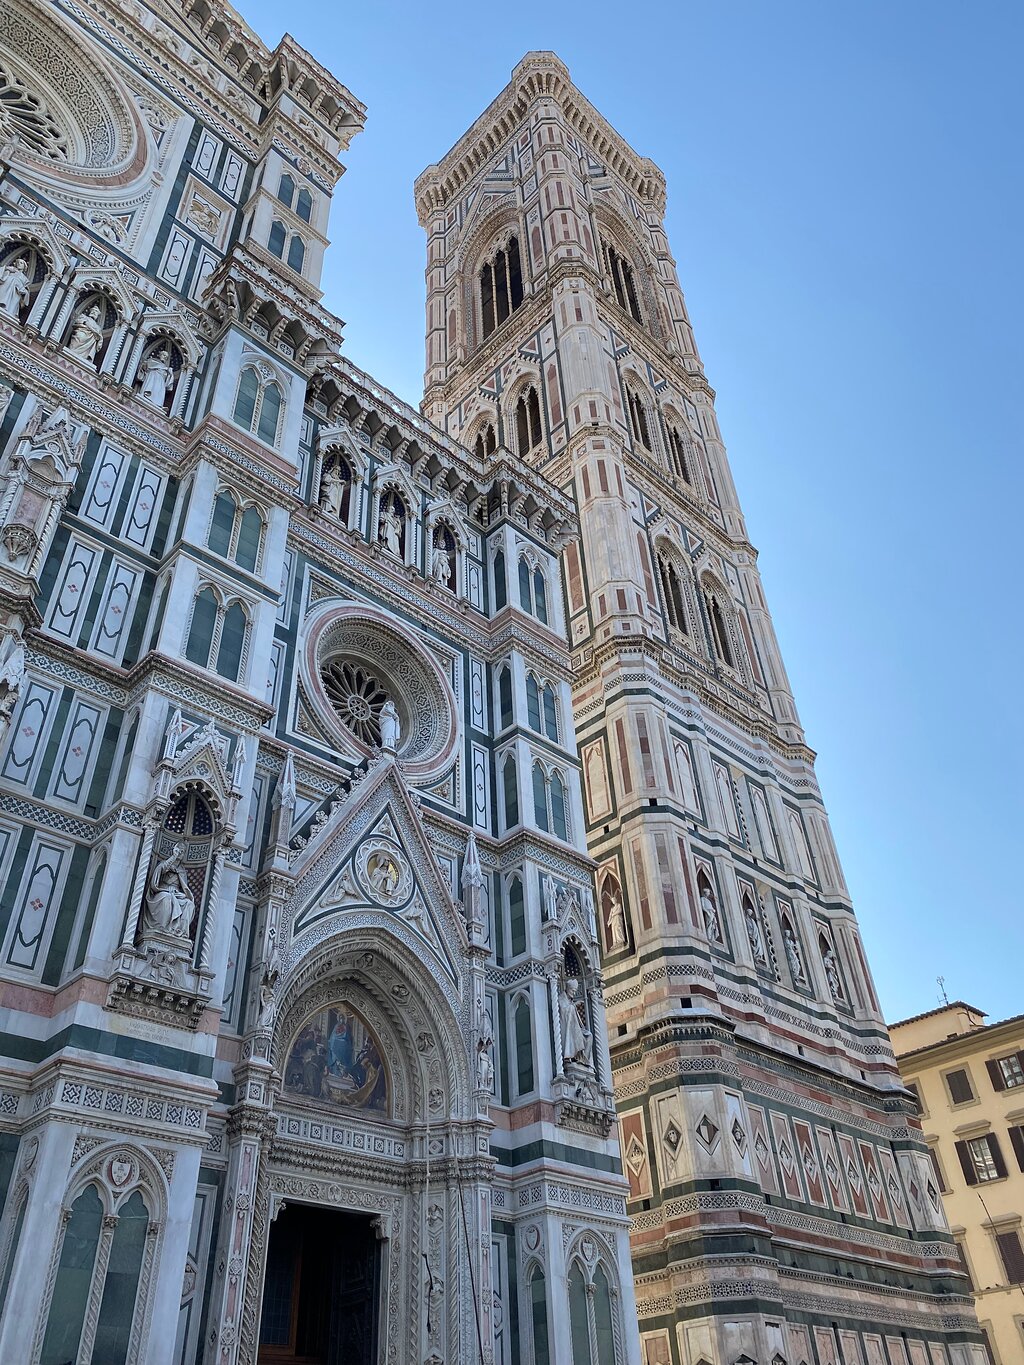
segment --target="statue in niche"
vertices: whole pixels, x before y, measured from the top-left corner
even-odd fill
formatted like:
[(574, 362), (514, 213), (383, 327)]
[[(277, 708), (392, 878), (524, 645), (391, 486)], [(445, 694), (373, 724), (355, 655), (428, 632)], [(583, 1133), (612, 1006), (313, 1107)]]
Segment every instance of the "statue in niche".
[(628, 948), (628, 940), (625, 913), (621, 898), (613, 888), (609, 892), (608, 911), (607, 909), (611, 951)]
[(399, 714), (392, 700), (389, 696), (381, 707), (378, 717), (381, 739), (381, 748), (387, 753), (395, 754), (397, 751), (401, 736), (401, 723)]
[(793, 927), (784, 921), (782, 930), (783, 940), (791, 974), (795, 983), (804, 984), (806, 980), (799, 946)]
[(331, 463), (324, 473), (322, 478), (319, 502), (321, 509), (336, 517), (341, 517), (346, 486), (345, 481), (342, 477), (337, 463)]
[(157, 861), (150, 876), (145, 904), (144, 933), (168, 934), (185, 940), (190, 936), (196, 911), (195, 900), (188, 883), (184, 865), (183, 846), (180, 842), (175, 844), (169, 856)]
[(0, 666), (0, 729), (9, 723), (18, 700), (25, 675), (25, 649), (22, 641), (11, 636), (12, 644)]
[(403, 522), (395, 507), (395, 499), (390, 499), (384, 506), (381, 512), (379, 524), (379, 536), (389, 553), (400, 559), (402, 555), (402, 542)]
[(822, 942), (822, 959), (831, 995), (836, 1002), (842, 1001), (845, 997), (836, 956), (831, 945)]
[(477, 1084), (479, 1089), (489, 1094), (493, 1094), (494, 1086), (494, 1069), (492, 1056), (493, 1040), (490, 1036), (481, 1036), (478, 1041), (477, 1052)]
[(591, 1035), (584, 1027), (579, 1013), (579, 982), (570, 976), (559, 989), (559, 1015), (561, 1027), (563, 1060), (567, 1063), (580, 1063), (589, 1066)]
[(168, 348), (164, 347), (156, 353), (151, 354), (143, 363), (140, 369), (140, 397), (155, 408), (163, 409), (174, 384), (174, 373), (171, 364), (171, 355)]
[(544, 921), (555, 922), (558, 918), (558, 895), (556, 883), (553, 878), (545, 873), (542, 884), (544, 907)]
[(745, 900), (743, 907), (748, 936), (755, 961), (762, 964), (767, 963), (767, 957), (762, 930), (756, 913), (753, 906), (749, 900)]
[(430, 569), (431, 576), (434, 581), (445, 587), (454, 588), (454, 571), (453, 554), (443, 538), (439, 537), (435, 542), (432, 551)]
[(257, 1022), (258, 1027), (265, 1029), (272, 1028), (276, 1012), (276, 988), (280, 973), (276, 952), (264, 969), (260, 984), (259, 1007)]
[(718, 912), (710, 886), (705, 882), (701, 882), (700, 905), (708, 938), (717, 943), (721, 944), (723, 940), (721, 927)]
[(19, 256), (13, 261), (7, 262), (0, 270), (0, 312), (13, 319), (18, 321), (22, 309), (28, 300), (30, 281), (24, 256)]
[(101, 324), (101, 309), (99, 303), (95, 303), (87, 310), (83, 310), (76, 315), (66, 349), (85, 363), (95, 366), (96, 357), (103, 340), (103, 332)]

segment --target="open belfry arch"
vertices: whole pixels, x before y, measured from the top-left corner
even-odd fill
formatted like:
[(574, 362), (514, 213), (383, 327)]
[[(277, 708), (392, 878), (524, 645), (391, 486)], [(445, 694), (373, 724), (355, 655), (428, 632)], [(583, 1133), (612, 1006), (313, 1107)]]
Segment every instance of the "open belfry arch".
[[(664, 226), (666, 187), (658, 167), (636, 154), (573, 85), (566, 67), (551, 53), (531, 52), (516, 66), (510, 84), (416, 188), (417, 210), (427, 237), (425, 414), (455, 439), (477, 441), (482, 431), (575, 500), (581, 531), (560, 553), (588, 846), (597, 867), (597, 914), (614, 1085), (626, 1177), (641, 1350), (644, 1365), (835, 1365), (980, 1365), (985, 1358), (913, 1106), (900, 1083), (757, 570)], [(492, 299), (514, 239), (520, 275), (497, 316)], [(530, 599), (515, 586), (507, 599), (510, 622)]]

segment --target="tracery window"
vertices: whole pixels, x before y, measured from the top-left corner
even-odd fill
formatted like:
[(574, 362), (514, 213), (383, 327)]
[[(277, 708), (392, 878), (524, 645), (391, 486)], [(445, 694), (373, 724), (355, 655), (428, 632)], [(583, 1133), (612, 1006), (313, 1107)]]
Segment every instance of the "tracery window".
[(291, 175), (286, 173), (281, 177), (277, 197), (280, 202), (293, 211), (304, 221), (310, 223), (312, 215), (312, 196), (306, 188), (299, 188), (297, 194), (295, 182)]
[(521, 393), (516, 406), (515, 415), (517, 450), (520, 457), (525, 458), (540, 444), (543, 436), (539, 401), (536, 389), (531, 385)]
[(680, 576), (675, 564), (671, 558), (659, 552), (657, 558), (658, 570), (666, 610), (670, 624), (674, 628), (684, 634), (689, 634)]
[(533, 1341), (533, 1359), (536, 1365), (550, 1365), (550, 1353), (545, 1282), (544, 1272), (536, 1265), (529, 1280), (529, 1295)]
[(572, 1350), (572, 1365), (616, 1365), (614, 1316), (618, 1297), (614, 1290), (601, 1260), (597, 1261), (589, 1278), (585, 1266), (578, 1258), (573, 1257), (568, 1278), (568, 1300), (570, 1335)]
[(488, 422), (479, 430), (474, 447), (474, 452), (479, 459), (484, 459), (495, 452), (497, 447), (496, 433), (493, 424)]
[(517, 237), (511, 236), (503, 247), (498, 248), (492, 257), (482, 267), (479, 277), (481, 316), (481, 335), (485, 339), (519, 307), (523, 300), (523, 283), (519, 243)]
[(247, 612), (239, 600), (226, 603), (211, 585), (207, 584), (197, 595), (194, 602), (185, 651), (185, 659), (201, 667), (211, 669), (231, 681), (239, 681), (248, 641), (249, 621)]
[(496, 612), (506, 606), (508, 592), (505, 556), (503, 550), (497, 550), (494, 556), (493, 563), (494, 593), (494, 606)]
[(502, 776), (504, 819), (506, 830), (520, 823), (517, 767), (514, 754), (509, 753), (505, 758), (502, 767)]
[(499, 728), (504, 729), (511, 725), (514, 717), (513, 704), (513, 683), (511, 671), (508, 666), (504, 666), (499, 670), (498, 681), (499, 709)]
[(283, 396), (279, 384), (269, 377), (269, 371), (263, 375), (252, 365), (244, 365), (240, 373), (233, 414), (235, 423), (270, 445), (277, 444), (283, 406)]
[(273, 220), (268, 238), (268, 249), (277, 258), (283, 260), (287, 257), (287, 266), (298, 274), (302, 272), (305, 254), (305, 244), (300, 236), (296, 233), (289, 235), (285, 226), (280, 220)]
[(27, 86), (6, 66), (0, 64), (0, 115), (4, 124), (18, 140), (36, 154), (56, 162), (68, 161), (68, 139), (66, 133), (38, 93)]
[(518, 1096), (522, 1096), (532, 1091), (535, 1084), (533, 1054), (531, 1012), (528, 996), (520, 995), (517, 1000), (514, 1009), (514, 1037)]
[(265, 525), (262, 515), (253, 504), (242, 508), (230, 490), (222, 489), (215, 498), (208, 537), (208, 547), (216, 554), (233, 560), (249, 572), (255, 572), (259, 560)]
[(642, 322), (632, 268), (627, 259), (619, 253), (615, 247), (603, 241), (602, 246), (606, 275), (619, 307), (625, 312), (629, 313), (636, 322)]
[(380, 712), (388, 697), (385, 687), (371, 671), (355, 660), (346, 658), (328, 660), (322, 667), (321, 676), (328, 696), (337, 714), (348, 729), (367, 745), (376, 746), (381, 743)]
[(649, 451), (653, 449), (650, 435), (645, 406), (639, 394), (632, 385), (627, 385), (626, 394), (632, 434), (636, 441)]

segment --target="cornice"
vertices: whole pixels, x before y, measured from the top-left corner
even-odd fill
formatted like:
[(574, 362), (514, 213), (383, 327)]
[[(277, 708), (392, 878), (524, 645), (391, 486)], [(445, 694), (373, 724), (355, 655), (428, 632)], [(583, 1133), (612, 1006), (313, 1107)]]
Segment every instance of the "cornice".
[(573, 83), (566, 65), (552, 52), (536, 51), (528, 53), (514, 68), (510, 82), (443, 158), (420, 174), (415, 183), (415, 198), (420, 224), (426, 228), (431, 214), (445, 207), (462, 192), (475, 174), (486, 166), (523, 125), (532, 106), (542, 99), (554, 100), (567, 125), (642, 202), (650, 204), (660, 215), (664, 213), (666, 197), (665, 177), (652, 160), (638, 156), (606, 119), (594, 108)]

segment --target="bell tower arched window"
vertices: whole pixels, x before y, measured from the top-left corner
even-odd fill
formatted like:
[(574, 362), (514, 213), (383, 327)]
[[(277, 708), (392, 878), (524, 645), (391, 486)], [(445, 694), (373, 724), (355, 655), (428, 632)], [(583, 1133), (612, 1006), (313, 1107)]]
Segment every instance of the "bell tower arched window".
[(630, 424), (633, 436), (636, 441), (649, 451), (652, 450), (652, 446), (646, 412), (641, 398), (634, 388), (627, 386), (627, 401), (630, 419)]
[(481, 429), (476, 438), (474, 449), (477, 458), (484, 459), (495, 452), (497, 444), (494, 426), (489, 421)]
[(620, 308), (631, 315), (636, 322), (642, 322), (632, 268), (627, 260), (611, 245), (602, 243), (606, 275), (611, 289)]
[(688, 484), (692, 484), (692, 479), (683, 441), (676, 427), (670, 424), (667, 429), (669, 450), (674, 473)]
[(722, 661), (730, 667), (735, 667), (734, 657), (730, 644), (725, 618), (717, 597), (714, 592), (709, 591), (707, 595), (708, 609), (715, 652)]
[(516, 406), (515, 418), (516, 426), (517, 450), (520, 457), (525, 458), (540, 444), (542, 437), (540, 406), (536, 389), (531, 385), (520, 396)]
[(687, 620), (683, 602), (682, 589), (678, 571), (674, 563), (664, 555), (658, 554), (658, 567), (666, 610), (670, 624), (684, 634), (688, 634)]
[(485, 339), (492, 334), (523, 301), (523, 284), (519, 243), (517, 238), (513, 236), (483, 265), (480, 275), (481, 335)]

